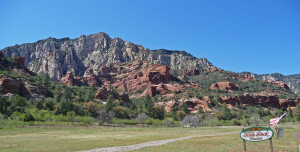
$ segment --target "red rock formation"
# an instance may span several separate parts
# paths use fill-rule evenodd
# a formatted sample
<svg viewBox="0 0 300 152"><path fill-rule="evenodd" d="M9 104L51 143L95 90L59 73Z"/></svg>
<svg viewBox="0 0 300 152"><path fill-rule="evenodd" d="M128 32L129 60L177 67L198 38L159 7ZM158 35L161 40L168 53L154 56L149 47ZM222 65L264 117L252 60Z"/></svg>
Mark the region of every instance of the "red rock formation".
<svg viewBox="0 0 300 152"><path fill-rule="evenodd" d="M109 93L105 87L101 87L97 92L95 96L96 99L105 100L108 98L109 94Z"/></svg>
<svg viewBox="0 0 300 152"><path fill-rule="evenodd" d="M22 80L8 77L3 77L1 78L0 79L0 86L2 93L7 93L18 94L20 93L21 81Z"/></svg>
<svg viewBox="0 0 300 152"><path fill-rule="evenodd" d="M105 66L100 68L99 68L98 72L98 76L101 77L109 77L110 76L109 72L110 74L111 70L109 67Z"/></svg>
<svg viewBox="0 0 300 152"><path fill-rule="evenodd" d="M121 75L118 76L119 80L115 81L112 85L119 90L129 91L132 92L147 88L149 86L152 84L168 83L170 80L171 82L172 77L169 73L170 68L166 66L162 65L147 65L147 63L141 62L134 62L127 65L126 65L125 69L129 71L125 74ZM139 67L138 69L136 68Z"/></svg>
<svg viewBox="0 0 300 152"><path fill-rule="evenodd" d="M89 68L87 71L86 80L88 85L91 86L99 86L100 85L98 79L93 73L93 69Z"/></svg>
<svg viewBox="0 0 300 152"><path fill-rule="evenodd" d="M288 99L280 99L279 102L281 108L286 108L287 109L289 107L293 108L297 106L297 105L300 100L299 98L292 98Z"/></svg>
<svg viewBox="0 0 300 152"><path fill-rule="evenodd" d="M274 81L270 79L268 79L264 81L261 82L268 83L278 85L282 88L290 90L288 89L290 89L287 84L282 81Z"/></svg>
<svg viewBox="0 0 300 152"><path fill-rule="evenodd" d="M166 85L162 84L158 84L160 85L152 85L148 86L148 87L141 96L146 96L148 94L152 97L156 96L157 94L166 95L168 93L168 89Z"/></svg>
<svg viewBox="0 0 300 152"><path fill-rule="evenodd" d="M77 77L74 77L73 81L73 85L81 86L86 84L85 83L84 78L80 76L75 76Z"/></svg>
<svg viewBox="0 0 300 152"><path fill-rule="evenodd" d="M269 107L280 108L279 99L278 101L278 96L258 96L256 95L252 96L247 94L247 95L238 96L228 97L222 97L219 99L219 103L222 104L225 102L228 106L229 105L233 106L237 104L241 104L245 106L249 105L253 106L260 105L265 107Z"/></svg>
<svg viewBox="0 0 300 152"><path fill-rule="evenodd" d="M290 89L287 84L281 81L275 81L274 84L276 84L280 86L282 88L290 90L288 89Z"/></svg>
<svg viewBox="0 0 300 152"><path fill-rule="evenodd" d="M62 77L60 82L64 84L66 84L72 86L74 85L74 79L73 75L71 71L68 71L65 76Z"/></svg>
<svg viewBox="0 0 300 152"><path fill-rule="evenodd" d="M185 86L189 88L202 89L202 87L194 83L189 83L191 84L185 84Z"/></svg>
<svg viewBox="0 0 300 152"><path fill-rule="evenodd" d="M256 78L251 76L252 75L246 74L245 75L241 75L241 81L246 82L252 80L256 80Z"/></svg>
<svg viewBox="0 0 300 152"><path fill-rule="evenodd" d="M89 86L99 86L99 83L96 76L92 74L88 74L86 78L87 82Z"/></svg>
<svg viewBox="0 0 300 152"><path fill-rule="evenodd" d="M205 111L211 110L209 108L209 104L211 104L211 102L209 98L208 97L204 97L203 101L197 98L181 99L177 102L176 102L173 100L170 101L165 103L160 102L157 104L162 105L165 107L165 111L167 112L171 112L174 107L180 107L185 103L190 111L193 113L197 113L199 107L203 107L201 108Z"/></svg>
<svg viewBox="0 0 300 152"><path fill-rule="evenodd" d="M12 60L16 63L21 66L24 66L25 64L25 58L23 57L17 56L19 57L13 57Z"/></svg>
<svg viewBox="0 0 300 152"><path fill-rule="evenodd" d="M147 69L147 73L146 76L151 83L156 83L156 84L160 83L164 82L162 83L166 83L170 81L171 81L172 77L169 73L170 69L168 66L162 65L150 65L148 71Z"/></svg>
<svg viewBox="0 0 300 152"><path fill-rule="evenodd" d="M188 76L194 76L200 74L200 70L197 68L191 68L189 69L183 70L181 71L181 75Z"/></svg>
<svg viewBox="0 0 300 152"><path fill-rule="evenodd" d="M22 94L29 98L32 98L37 100L38 99L45 99L45 98L47 95L48 91L46 86L44 85L33 85L29 82L27 81L23 84L25 85L21 87L21 90Z"/></svg>
<svg viewBox="0 0 300 152"><path fill-rule="evenodd" d="M232 91L237 89L237 87L234 83L230 82L217 82L219 83L212 84L210 87L211 90L222 90L232 92Z"/></svg>

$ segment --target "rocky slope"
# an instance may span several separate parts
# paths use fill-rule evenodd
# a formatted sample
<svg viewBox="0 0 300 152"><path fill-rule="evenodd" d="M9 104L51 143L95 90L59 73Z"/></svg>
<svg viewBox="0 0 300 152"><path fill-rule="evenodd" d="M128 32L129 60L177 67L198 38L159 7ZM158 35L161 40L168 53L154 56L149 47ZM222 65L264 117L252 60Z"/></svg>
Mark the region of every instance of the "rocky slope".
<svg viewBox="0 0 300 152"><path fill-rule="evenodd" d="M78 77L74 77L72 72L68 71L66 76L65 74L60 82L71 86L76 85L87 85L96 87L100 87L94 97L105 102L110 93L117 99L127 102L131 99L144 97L148 94L152 97L157 99L159 105L163 105L168 113L175 107L180 107L185 103L190 111L196 113L200 107L206 111L211 111L213 107L224 103L230 108L235 107L237 104L243 106L256 106L276 108L282 108L295 107L300 99L293 94L285 83L277 81L266 81L258 80L250 75L246 74L238 74L213 67L205 70L193 69L188 69L176 70L180 74L176 76L170 73L172 69L167 66L159 64L152 64L147 61L138 60L128 63L118 63L108 66L101 67L98 71L94 72L90 68L88 73L83 76ZM287 96L284 99L279 97L283 95ZM192 81L194 77L199 81ZM203 84L211 84L210 86L202 85Z"/></svg>
<svg viewBox="0 0 300 152"><path fill-rule="evenodd" d="M111 38L105 33L100 33L96 34L86 36L82 35L80 38L72 39L66 38L60 39L50 38L32 43L17 45L0 50L8 57L20 56L25 57L25 66L30 70L36 73L48 73L53 80L60 80L62 76L66 74L67 71L71 71L80 76L84 74L86 70L90 68L96 72L101 66L117 63L121 63L139 60L147 60L149 63L166 65L174 69L198 68L200 69L213 67L213 65L205 58L198 59L183 51L155 50L150 50L140 45L137 45L127 41L124 41L120 38Z"/></svg>
<svg viewBox="0 0 300 152"><path fill-rule="evenodd" d="M7 58L0 52L0 92L6 96L16 95L20 95L26 97L27 99L32 98L36 100L39 99L45 99L46 96L47 98L48 92L46 84L38 83L35 80L36 74L35 74L27 69L24 65L25 58L21 57Z"/></svg>
<svg viewBox="0 0 300 152"><path fill-rule="evenodd" d="M265 80L266 82L266 80L277 81L282 81L287 84L288 87L295 93L299 95L300 95L300 74L288 75L286 76L279 73L273 73L275 74L270 74L256 75L257 78L261 80Z"/></svg>

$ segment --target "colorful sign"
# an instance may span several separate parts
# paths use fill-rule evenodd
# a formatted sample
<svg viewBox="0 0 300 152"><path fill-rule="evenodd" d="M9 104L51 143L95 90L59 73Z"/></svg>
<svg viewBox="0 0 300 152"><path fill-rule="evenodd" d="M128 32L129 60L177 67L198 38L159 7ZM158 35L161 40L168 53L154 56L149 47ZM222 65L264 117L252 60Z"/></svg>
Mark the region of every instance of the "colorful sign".
<svg viewBox="0 0 300 152"><path fill-rule="evenodd" d="M247 128L241 131L240 136L243 139L249 141L262 141L272 138L273 134L273 132L270 128L264 127L250 127L252 128Z"/></svg>

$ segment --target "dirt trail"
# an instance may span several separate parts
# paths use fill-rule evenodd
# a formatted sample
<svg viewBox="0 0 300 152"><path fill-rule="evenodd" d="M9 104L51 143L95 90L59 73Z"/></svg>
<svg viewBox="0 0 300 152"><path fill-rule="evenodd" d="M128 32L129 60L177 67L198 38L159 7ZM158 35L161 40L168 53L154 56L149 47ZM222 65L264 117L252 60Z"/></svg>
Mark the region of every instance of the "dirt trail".
<svg viewBox="0 0 300 152"><path fill-rule="evenodd" d="M189 139L191 138L200 137L214 136L223 135L231 134L240 132L241 131L237 131L233 132L230 132L214 134L206 135L196 135L184 137L168 139L155 141L146 142L138 144L126 146L120 146L112 147L100 148L88 150L82 151L77 151L80 152L122 152L135 150L140 149L145 147L154 146L158 146L166 144L172 142Z"/></svg>

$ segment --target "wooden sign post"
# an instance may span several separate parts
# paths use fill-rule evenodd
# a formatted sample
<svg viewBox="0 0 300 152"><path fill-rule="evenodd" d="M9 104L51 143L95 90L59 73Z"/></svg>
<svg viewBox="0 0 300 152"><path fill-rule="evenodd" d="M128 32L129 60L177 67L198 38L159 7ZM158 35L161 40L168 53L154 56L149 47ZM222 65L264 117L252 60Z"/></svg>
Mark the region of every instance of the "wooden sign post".
<svg viewBox="0 0 300 152"><path fill-rule="evenodd" d="M273 134L274 134L271 128L261 127L252 127L250 128L243 129L245 128L243 128L240 134L240 137L243 139L244 151L246 151L246 141L256 142L268 140L269 138L271 152L273 152L273 148L272 139Z"/></svg>

